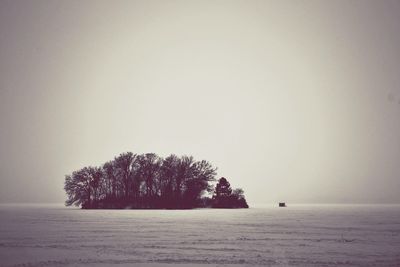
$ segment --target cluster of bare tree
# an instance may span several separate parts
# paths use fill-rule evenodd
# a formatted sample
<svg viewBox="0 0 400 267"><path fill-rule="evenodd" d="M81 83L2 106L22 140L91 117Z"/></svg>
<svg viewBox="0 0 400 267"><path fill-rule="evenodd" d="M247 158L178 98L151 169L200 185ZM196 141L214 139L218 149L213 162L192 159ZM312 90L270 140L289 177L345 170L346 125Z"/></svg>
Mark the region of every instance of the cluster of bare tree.
<svg viewBox="0 0 400 267"><path fill-rule="evenodd" d="M201 197L205 191L211 192L212 188L209 182L215 181L216 169L207 160L196 161L190 156L184 156L180 157L173 155L163 158L151 153L138 155L129 152L123 153L99 167L85 167L65 177L65 188L68 198L65 205L75 205L84 208L190 208L203 206L204 201Z"/></svg>

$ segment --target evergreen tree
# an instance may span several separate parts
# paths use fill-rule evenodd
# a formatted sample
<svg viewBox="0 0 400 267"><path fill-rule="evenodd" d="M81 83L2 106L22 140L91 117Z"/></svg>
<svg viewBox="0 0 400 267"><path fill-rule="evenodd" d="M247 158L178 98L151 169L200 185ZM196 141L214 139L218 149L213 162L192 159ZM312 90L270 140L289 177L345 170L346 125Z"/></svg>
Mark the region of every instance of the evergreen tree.
<svg viewBox="0 0 400 267"><path fill-rule="evenodd" d="M212 207L217 208L248 208L248 206L243 194L244 193L242 189L235 189L232 194L232 189L229 182L228 182L226 178L222 177L223 178L220 178L215 188L215 191L212 200Z"/></svg>

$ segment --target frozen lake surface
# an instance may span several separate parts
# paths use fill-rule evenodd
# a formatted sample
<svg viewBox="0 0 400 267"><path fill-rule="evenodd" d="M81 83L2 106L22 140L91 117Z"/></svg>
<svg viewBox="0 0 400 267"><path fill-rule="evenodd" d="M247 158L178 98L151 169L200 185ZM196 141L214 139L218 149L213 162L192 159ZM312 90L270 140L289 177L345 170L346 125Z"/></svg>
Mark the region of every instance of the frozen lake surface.
<svg viewBox="0 0 400 267"><path fill-rule="evenodd" d="M0 266L142 266L269 266L400 266L400 205L293 205L286 208L269 207L238 210L219 210L215 209L189 210L81 210L74 208L66 208L60 205L0 205Z"/></svg>

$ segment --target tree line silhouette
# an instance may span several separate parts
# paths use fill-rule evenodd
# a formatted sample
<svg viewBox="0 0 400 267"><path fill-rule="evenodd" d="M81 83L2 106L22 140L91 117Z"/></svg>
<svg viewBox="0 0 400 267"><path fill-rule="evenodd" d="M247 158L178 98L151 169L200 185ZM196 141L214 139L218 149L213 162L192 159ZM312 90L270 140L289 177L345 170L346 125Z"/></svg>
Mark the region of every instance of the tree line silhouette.
<svg viewBox="0 0 400 267"><path fill-rule="evenodd" d="M217 168L213 167L207 160L195 161L192 156L185 156L179 157L173 154L165 158L160 157L153 153L141 154L134 154L130 152L125 152L99 167L85 167L65 176L65 190L67 195L66 206L74 205L80 206L84 209L109 208L119 209L124 208L138 209L143 208L158 208L185 209L201 207L228 208L248 208L242 189L232 190L228 181L222 177L214 188L212 184L215 180ZM206 192L213 193L212 197L203 196Z"/></svg>

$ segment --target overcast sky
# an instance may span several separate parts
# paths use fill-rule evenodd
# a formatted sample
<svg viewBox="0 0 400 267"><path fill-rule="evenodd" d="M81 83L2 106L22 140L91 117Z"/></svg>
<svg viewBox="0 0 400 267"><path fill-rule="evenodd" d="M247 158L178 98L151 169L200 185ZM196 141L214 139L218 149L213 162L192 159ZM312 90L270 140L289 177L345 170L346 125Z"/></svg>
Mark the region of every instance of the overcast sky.
<svg viewBox="0 0 400 267"><path fill-rule="evenodd" d="M206 159L218 167L218 175L227 177L234 187L242 187L250 205L280 201L326 203L347 202L365 203L400 202L400 1L12 1L0 0L0 202L63 202L65 197L63 189L64 175L84 166L101 164L122 152L192 155L197 159Z"/></svg>

